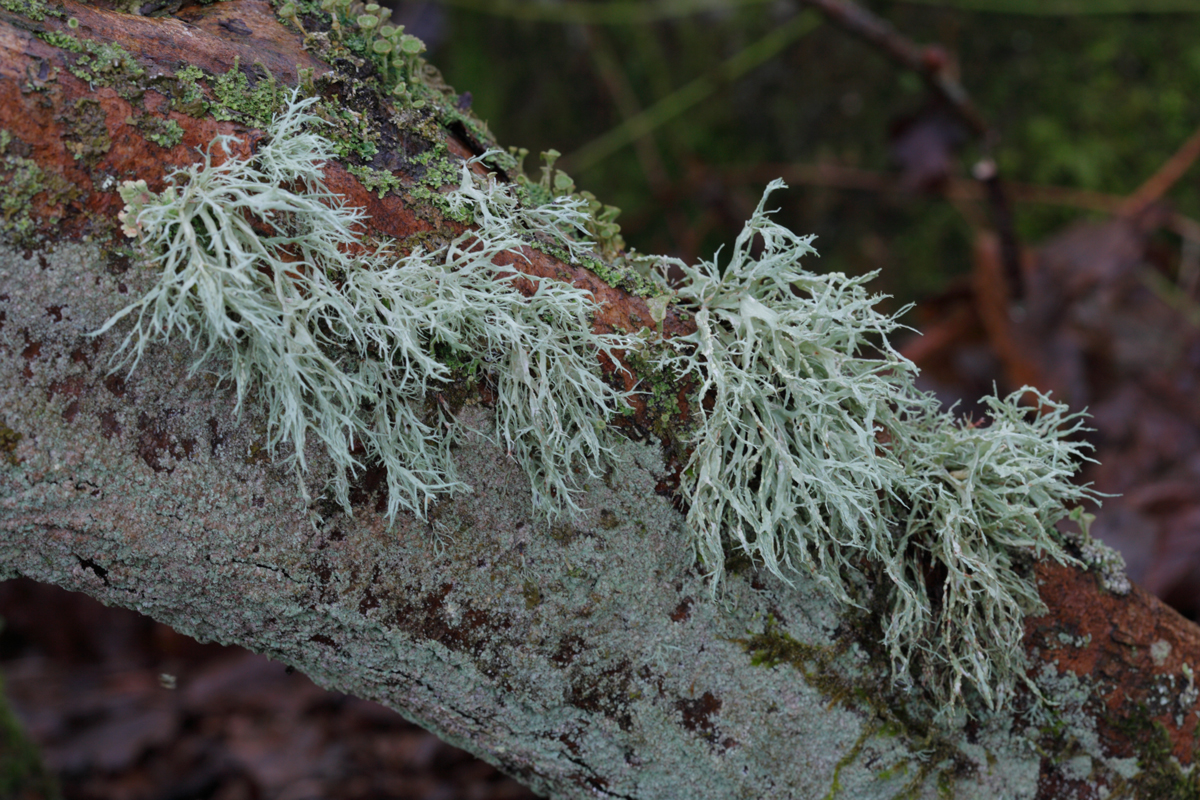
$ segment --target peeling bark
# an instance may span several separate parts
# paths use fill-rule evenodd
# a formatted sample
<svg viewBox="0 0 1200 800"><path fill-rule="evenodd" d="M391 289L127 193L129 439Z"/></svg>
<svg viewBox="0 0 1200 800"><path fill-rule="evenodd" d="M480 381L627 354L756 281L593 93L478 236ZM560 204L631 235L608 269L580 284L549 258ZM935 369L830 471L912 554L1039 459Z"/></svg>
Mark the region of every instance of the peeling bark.
<svg viewBox="0 0 1200 800"><path fill-rule="evenodd" d="M34 578L141 611L199 639L238 644L296 666L322 685L377 700L553 797L698 798L758 797L1157 798L1193 796L1197 717L1192 665L1200 665L1200 630L1142 591L1112 596L1089 572L1038 564L1049 615L1027 622L1030 675L1052 706L1025 691L1007 710L937 728L922 693L891 686L870 610L846 610L802 580L793 588L748 566L730 573L719 598L711 597L668 489L678 456L658 438L650 410L639 405L618 468L589 487L584 517L552 526L531 510L523 472L481 435L459 447L460 470L475 492L439 503L427 521L402 514L390 528L381 512L380 475L368 473L357 486L353 515L319 499L306 505L292 473L265 455L264 420L251 403L238 417L230 389L187 374L191 356L181 344L156 348L133 376L106 373L119 336L87 337L152 279L116 254L117 183L141 177L157 189L169 168L187 163L218 133L240 133L248 150L259 133L232 121L186 113L175 76L183 63L295 85L298 67L334 75L261 0L232 0L153 20L67 1L41 19L0 9L0 126L9 136L2 164L11 195L25 200L5 206L0 275L0 572ZM404 191L376 196L340 163L329 164L328 185L370 213L372 232L410 241L452 236L461 229ZM582 268L530 249L511 263L534 278L574 281L606 306L596 325L634 330L653 323L647 303ZM387 149L375 160L410 188L424 169L414 158L439 143L464 156L479 145L436 125L404 130L388 109L364 109ZM51 33L118 43L133 61L95 82ZM148 118L178 124L182 137L166 147L146 139ZM483 431L491 424L485 404L467 404L461 412ZM307 454L315 486L332 466L316 448ZM344 74L323 86L356 97ZM687 331L673 310L663 324L668 334ZM19 184L36 167L38 182Z"/></svg>

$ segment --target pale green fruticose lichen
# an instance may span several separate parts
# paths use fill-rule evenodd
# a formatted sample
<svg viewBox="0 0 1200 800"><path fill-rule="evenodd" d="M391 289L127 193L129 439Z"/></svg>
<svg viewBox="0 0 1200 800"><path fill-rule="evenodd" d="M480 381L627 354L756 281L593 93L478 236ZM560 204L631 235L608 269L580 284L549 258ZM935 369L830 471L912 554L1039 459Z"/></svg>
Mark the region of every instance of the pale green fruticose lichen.
<svg viewBox="0 0 1200 800"><path fill-rule="evenodd" d="M809 273L799 266L800 257L813 252L810 241L772 222L763 206L776 180L735 243L728 263L704 262L695 267L665 258L660 264L663 289L668 262L682 270L687 281L674 291L676 301L695 309L696 333L672 340L676 352L665 360L678 372L695 376L712 405L696 404L698 422L682 484L699 553L716 582L722 576L727 545L748 553L785 581L790 574L812 574L844 603L866 606L882 593L884 640L897 681L919 680L931 691L948 718L961 701L964 684L973 688L989 708L1002 706L1025 667L1021 645L1024 615L1044 611L1032 576L1020 560L1037 552L1069 562L1055 526L1071 506L1095 494L1069 482L1084 445L1067 440L1082 427L1079 416L1039 394L1040 416L1017 404L1022 393L986 399L992 419L988 426L959 423L912 383L917 368L891 348L886 337L898 327L895 318L879 314L862 284L871 279ZM761 256L750 253L756 237L762 242ZM877 347L878 357L860 355Z"/></svg>
<svg viewBox="0 0 1200 800"><path fill-rule="evenodd" d="M1092 492L1068 481L1084 446L1067 439L1081 427L1079 418L1039 394L1040 416L1018 405L1018 395L989 399L990 425L961 425L912 385L916 369L886 342L897 323L876 311L861 278L811 274L798 266L812 241L774 224L761 203L725 263L678 264L688 281L659 289L695 314L697 333L672 340L661 364L699 383L694 435L683 484L698 552L718 585L728 547L741 548L779 576L813 574L844 604L883 607L882 633L896 682L921 681L949 718L970 686L988 707L1000 708L1025 670L1021 640L1023 616L1043 609L1026 560L1035 553L1069 561L1054 525ZM253 387L269 410L271 446L291 441L297 470L307 472L302 449L309 433L320 439L336 467L330 486L346 508L350 478L364 465L354 448L387 468L390 515L404 508L420 514L441 494L464 489L447 452L459 425L448 413L420 411L427 398L453 377L448 361L474 364L496 384L497 436L530 476L537 505L573 508L574 469L597 473L608 451L606 422L625 402L597 373L595 352L633 347L632 337L593 334L588 317L596 305L586 292L546 279L526 298L492 260L542 234L576 258L587 255L586 208L571 198L528 209L510 188L477 179L464 164L459 187L445 197L451 212L465 213L478 227L438 251L395 257L389 243L367 244L357 232L364 215L323 186L320 167L332 146L304 127L320 124L293 95L257 156L214 164L211 145L202 164L174 173L171 188L155 195L141 182L123 188L125 232L139 238L147 256L162 272L155 287L100 328L132 315L134 325L121 347L136 360L151 342L182 334L199 353L193 371L208 362L237 386L239 404ZM764 243L760 257L750 254L755 236Z"/></svg>
<svg viewBox="0 0 1200 800"><path fill-rule="evenodd" d="M356 228L365 217L324 186L320 164L331 156L329 141L302 128L321 123L303 110L316 101L293 98L269 128L270 139L251 160L231 157L214 164L214 145L229 149L229 136L216 139L200 163L171 174L168 189L156 195L141 181L124 185L123 231L139 239L147 257L161 272L158 282L140 299L109 319L97 335L130 315L134 322L121 347L134 367L150 343L182 335L199 354L191 371L208 364L237 387L239 407L252 388L268 408L269 444L293 443L291 459L301 474L307 472L303 447L309 434L319 438L337 468L330 484L337 501L348 510L350 479L365 466L354 448L365 447L366 461L386 466L390 516L403 508L422 515L439 495L468 488L456 476L448 451L458 424L440 411L423 413L425 398L451 380L452 371L434 352L479 365L496 384L497 437L531 477L535 505L548 509L573 508L577 467L597 475L608 450L605 421L624 406L624 395L606 384L599 374L596 352L629 345L622 336L593 334L589 316L596 306L588 293L557 281L540 281L530 298L515 289L512 272L493 266L494 257L521 247L529 229L552 233L583 224L571 205L521 210L509 191L490 181L481 187L464 163L461 186L448 200L473 216L478 227L435 252L417 250L400 259L386 242L366 247ZM559 233L565 247L584 247Z"/></svg>

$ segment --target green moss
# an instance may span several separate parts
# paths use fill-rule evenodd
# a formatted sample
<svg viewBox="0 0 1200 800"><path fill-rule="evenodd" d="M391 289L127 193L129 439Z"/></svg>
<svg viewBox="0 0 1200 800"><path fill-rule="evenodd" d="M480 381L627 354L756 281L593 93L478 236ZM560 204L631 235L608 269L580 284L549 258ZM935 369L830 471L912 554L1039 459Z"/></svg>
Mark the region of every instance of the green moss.
<svg viewBox="0 0 1200 800"><path fill-rule="evenodd" d="M637 388L646 403L652 429L657 434L681 446L686 435L678 430L678 425L684 422L678 398L680 388L669 370L664 368L661 359L655 349L660 345L647 343L644 349L626 351L625 363L638 380Z"/></svg>
<svg viewBox="0 0 1200 800"><path fill-rule="evenodd" d="M240 64L240 60L235 58L234 65L228 72L212 77L210 84L214 98L209 110L214 119L236 121L264 129L269 126L273 117L284 105L286 94L273 75L263 69L264 77L260 77L252 84Z"/></svg>
<svg viewBox="0 0 1200 800"><path fill-rule="evenodd" d="M34 21L43 21L47 15L62 16L62 12L51 8L44 0L0 0L0 7L8 11L25 17Z"/></svg>
<svg viewBox="0 0 1200 800"><path fill-rule="evenodd" d="M56 173L47 173L32 159L25 157L31 150L28 145L14 138L8 131L0 129L0 181L6 188L0 196L0 233L18 246L33 246L38 242L37 223L28 213L39 197L50 208L46 217L40 221L52 227L61 219L61 212L54 209L77 196L78 188Z"/></svg>
<svg viewBox="0 0 1200 800"><path fill-rule="evenodd" d="M871 659L866 669L845 663L847 659L854 660L854 652L847 647L850 637L842 637L831 647L799 642L782 629L773 617L768 617L762 631L736 641L750 656L752 665L768 668L786 665L795 670L804 681L828 700L829 706L840 705L865 713L869 721L853 746L838 762L828 797L836 797L840 789L838 775L859 757L869 739L903 737L910 741L905 750L923 753L913 775L897 797L918 797L929 778L936 770L939 784L952 786L957 775L970 772L971 768L956 748L952 735L909 711L907 699L881 685L879 678L887 670L883 659ZM911 759L906 758L880 771L877 780L886 780L909 772Z"/></svg>
<svg viewBox="0 0 1200 800"><path fill-rule="evenodd" d="M108 86L114 88L122 98L132 101L140 98L143 90L141 80L145 74L145 70L133 56L118 44L110 42L100 43L93 40L82 40L83 51L68 68L72 74L94 86Z"/></svg>
<svg viewBox="0 0 1200 800"><path fill-rule="evenodd" d="M132 124L139 128L148 140L164 148L171 148L183 141L184 129L175 121L167 117L163 117L151 114L143 114L136 118L132 117L126 119L126 124Z"/></svg>
<svg viewBox="0 0 1200 800"><path fill-rule="evenodd" d="M458 167L451 162L448 148L444 142L438 141L429 149L413 157L413 162L424 167L421 183L435 190L457 183L460 176Z"/></svg>
<svg viewBox="0 0 1200 800"><path fill-rule="evenodd" d="M783 663L789 664L805 676L806 682L811 678L815 680L839 680L829 670L836 652L833 648L805 644L797 641L779 626L773 617L767 619L763 631L752 635L748 638L736 640L751 657L751 664L771 668ZM815 686L828 696L844 694L844 686L839 683L827 684ZM809 669L810 663L818 666L815 671Z"/></svg>
<svg viewBox="0 0 1200 800"><path fill-rule="evenodd" d="M76 36L62 31L39 31L34 35L51 45L74 53L82 53L84 50L84 46Z"/></svg>
<svg viewBox="0 0 1200 800"><path fill-rule="evenodd" d="M620 234L621 227L615 222L621 211L618 207L603 204L590 192L577 190L574 180L555 165L561 154L553 148L541 154L544 163L538 180L534 181L524 174L522 166L526 150L510 151L511 165L515 180L526 202L539 205L562 199L578 202L586 218L582 228L595 247L594 271L609 273L600 276L615 287L630 279L619 267L615 268L605 263L618 261L625 249L625 243ZM511 158L515 151L519 158Z"/></svg>
<svg viewBox="0 0 1200 800"><path fill-rule="evenodd" d="M857 760L867 740L875 734L878 724L875 720L864 726L858 737L850 749L840 758L835 766L829 791L824 800L833 800L842 792L841 777L842 771Z"/></svg>
<svg viewBox="0 0 1200 800"><path fill-rule="evenodd" d="M408 191L409 196L415 201L437 209L446 218L462 223L470 223L470 213L464 209L452 209L444 194L425 186L415 186Z"/></svg>
<svg viewBox="0 0 1200 800"><path fill-rule="evenodd" d="M333 144L334 151L341 160L346 161L352 160L368 162L378 153L379 133L374 129L368 115L329 103L320 103L316 110L317 114L328 123L323 129L323 133Z"/></svg>
<svg viewBox="0 0 1200 800"><path fill-rule="evenodd" d="M16 448L23 436L22 434L10 428L2 422L0 422L0 461L3 461L11 466L15 466L19 464L20 460L16 454Z"/></svg>
<svg viewBox="0 0 1200 800"><path fill-rule="evenodd" d="M67 129L63 137L64 146L73 156L75 160L80 162L89 170L95 166L111 148L112 142L108 129L105 111L98 101L90 98L82 98L75 101L64 113L62 117Z"/></svg>
<svg viewBox="0 0 1200 800"><path fill-rule="evenodd" d="M359 165L350 165L346 168L350 173L357 177L364 187L371 191L376 192L380 199L390 193L399 193L404 185L403 181L387 170L379 170Z"/></svg>
<svg viewBox="0 0 1200 800"><path fill-rule="evenodd" d="M1153 718L1144 703L1138 703L1129 715L1109 721L1133 747L1140 770L1136 775L1122 779L1126 788L1132 791L1132 796L1139 798L1171 798L1175 800L1200 800L1200 771L1194 767L1200 760L1200 745L1193 749L1191 764L1186 770L1174 756L1171 737L1164 724ZM1197 725L1197 741L1200 741L1200 724Z"/></svg>
<svg viewBox="0 0 1200 800"><path fill-rule="evenodd" d="M177 91L172 93L171 100L172 108L177 109L191 116L198 118L208 113L209 105L205 98L200 82L205 79L205 73L199 68L193 65L189 65L184 68L176 71L174 75Z"/></svg>

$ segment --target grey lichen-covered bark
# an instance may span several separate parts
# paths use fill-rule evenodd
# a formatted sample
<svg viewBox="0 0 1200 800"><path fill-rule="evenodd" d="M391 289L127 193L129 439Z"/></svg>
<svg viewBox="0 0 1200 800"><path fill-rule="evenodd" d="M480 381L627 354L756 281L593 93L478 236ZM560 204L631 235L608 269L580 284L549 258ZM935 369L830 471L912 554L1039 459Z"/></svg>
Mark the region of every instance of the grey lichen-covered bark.
<svg viewBox="0 0 1200 800"><path fill-rule="evenodd" d="M365 496L352 517L319 501L305 506L291 470L271 463L262 453L263 420L251 404L239 418L229 389L186 374L191 354L175 344L157 349L131 378L105 373L115 340L86 336L125 303L139 278L110 275L98 247L83 242L32 253L4 249L0 264L4 317L0 335L1 406L8 440L17 442L0 476L0 560L6 575L24 575L140 611L200 639L239 644L295 666L323 685L379 701L554 797L933 797L953 786L954 797L1034 797L1042 761L1033 746L1051 720L1043 711L997 715L941 732L930 728L919 697L888 693L885 666L870 657L869 627L848 618L812 585L787 586L751 570L731 574L717 601L697 572L680 513L653 490L663 468L655 446L629 442L612 472L589 487L584 518L551 526L531 510L527 479L512 460L480 436L463 443L456 454L475 491L440 504L426 522L401 513L393 528ZM1078 735L1076 772L1136 775L1137 762L1107 757L1093 730L1092 741ZM1075 688L1054 698L1081 707L1088 695ZM465 413L485 432L489 413L478 407ZM316 448L308 456L319 478L325 456Z"/></svg>
<svg viewBox="0 0 1200 800"><path fill-rule="evenodd" d="M0 340L5 426L22 435L3 474L1 560L5 571L88 593L107 603L134 608L199 639L240 644L297 667L323 685L378 700L552 796L693 797L822 797L838 784L847 797L892 797L919 777L920 795L935 795L936 782L913 751L921 746L860 708L848 708L792 664L756 665L746 642L773 623L848 688L880 679L858 646L834 656L834 633L843 621L823 593L806 587L789 590L767 577L733 576L718 603L696 571L680 514L653 490L662 467L653 445L629 443L615 471L590 487L587 517L551 527L531 510L526 477L505 454L478 437L457 451L475 492L441 504L427 523L402 514L393 528L367 503L353 517L302 503L293 472L260 457L261 420L251 406L238 420L229 390L186 375L190 352L165 346L128 379L105 372L113 341L86 337L126 301L95 247L77 243L32 256L6 249L0 267L6 298ZM980 751L979 780L1027 793L1038 772L1033 753L1000 749L994 769ZM475 411L477 425L486 430L487 413Z"/></svg>

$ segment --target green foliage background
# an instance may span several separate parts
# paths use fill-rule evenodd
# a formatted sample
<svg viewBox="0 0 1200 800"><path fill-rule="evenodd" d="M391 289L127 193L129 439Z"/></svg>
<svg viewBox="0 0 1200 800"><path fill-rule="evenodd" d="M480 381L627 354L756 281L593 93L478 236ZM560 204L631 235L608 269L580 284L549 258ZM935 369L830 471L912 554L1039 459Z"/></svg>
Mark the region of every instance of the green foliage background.
<svg viewBox="0 0 1200 800"><path fill-rule="evenodd" d="M728 0L713 10L640 24L587 25L530 19L570 15L565 3L506 3L501 0L447 0L445 39L430 56L455 87L473 92L475 109L504 143L528 147L534 153L525 166L533 173L537 152L553 147L566 154L561 166L602 200L620 206L626 241L642 251L671 253L693 262L733 239L759 197L773 163L829 163L891 171L887 138L891 123L920 109L928 98L921 82L860 41L825 23L650 134L651 159L632 145L585 169L572 168L571 153L623 121L602 75L605 56L643 109L761 39L797 13L797 3ZM925 0L918 2L875 1L863 3L918 43L943 45L957 58L964 86L1002 137L996 155L1004 178L1126 195L1157 169L1200 123L1200 4L1162 0L1043 0ZM895 296L896 306L934 293L969 269L972 230L961 212L943 198L796 185L776 196L782 225L818 235L819 268L856 274L883 269L875 288ZM1018 230L1026 243L1035 243L1091 211L1023 203L1016 207ZM1183 214L1200 217L1200 187L1194 177L1178 183L1169 196ZM957 173L965 178L979 151L974 141L964 149ZM615 15L640 4L601 0Z"/></svg>

